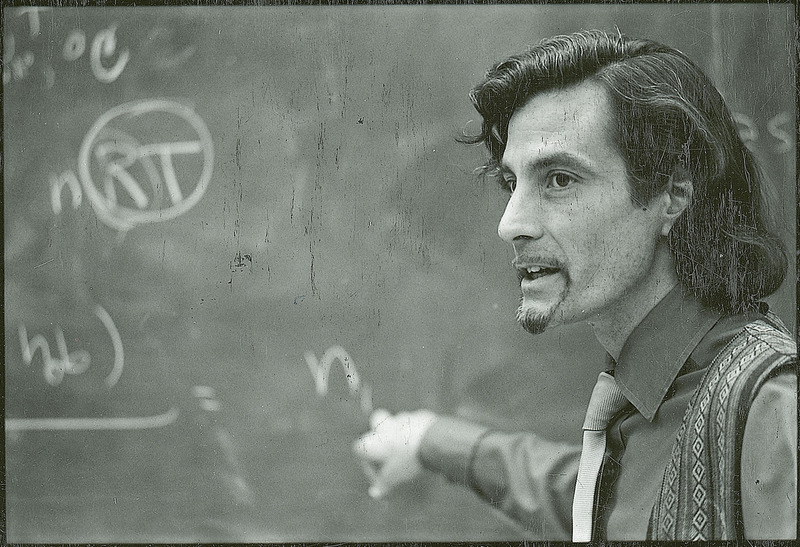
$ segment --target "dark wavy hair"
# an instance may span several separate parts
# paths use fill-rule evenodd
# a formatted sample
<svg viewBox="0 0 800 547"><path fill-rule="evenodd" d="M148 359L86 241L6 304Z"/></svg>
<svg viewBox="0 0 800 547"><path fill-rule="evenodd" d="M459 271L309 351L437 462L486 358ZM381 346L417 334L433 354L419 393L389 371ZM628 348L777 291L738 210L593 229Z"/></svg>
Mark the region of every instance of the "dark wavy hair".
<svg viewBox="0 0 800 547"><path fill-rule="evenodd" d="M728 314L755 308L759 300L777 290L786 276L787 256L779 239L768 230L762 195L762 175L751 153L742 142L733 119L719 92L703 72L681 52L653 41L598 31L585 31L547 39L495 65L469 95L483 119L480 135L462 135L461 142L486 144L491 160L481 169L486 174L495 174L504 153L510 117L535 94L593 80L608 90L615 124L615 143L627 166L633 202L644 204L666 189L672 176L693 181L693 200L669 233L669 243L680 282L704 304Z"/></svg>

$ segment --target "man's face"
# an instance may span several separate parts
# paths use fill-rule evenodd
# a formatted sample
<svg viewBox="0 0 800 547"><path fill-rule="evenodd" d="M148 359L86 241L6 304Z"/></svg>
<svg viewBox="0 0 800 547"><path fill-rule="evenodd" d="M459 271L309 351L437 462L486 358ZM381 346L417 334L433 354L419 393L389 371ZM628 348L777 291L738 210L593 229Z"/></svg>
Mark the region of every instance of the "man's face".
<svg viewBox="0 0 800 547"><path fill-rule="evenodd" d="M569 88L537 95L513 114L509 124L507 144L502 160L502 175L511 194L498 228L499 237L513 245L522 295L517 317L527 330L536 334L546 327L586 320L592 321L628 308L630 299L641 299L655 275L655 256L664 220L658 210L635 205L631 199L625 162L614 146L610 110L605 90L597 83L585 82Z"/></svg>

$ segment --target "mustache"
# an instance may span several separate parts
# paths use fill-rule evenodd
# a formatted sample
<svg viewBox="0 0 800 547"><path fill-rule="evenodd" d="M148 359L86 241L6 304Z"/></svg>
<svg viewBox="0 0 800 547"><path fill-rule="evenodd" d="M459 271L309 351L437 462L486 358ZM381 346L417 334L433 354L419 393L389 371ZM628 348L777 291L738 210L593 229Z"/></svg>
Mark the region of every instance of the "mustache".
<svg viewBox="0 0 800 547"><path fill-rule="evenodd" d="M534 265L549 269L558 270L565 278L567 284L569 285L571 281L565 262L556 257L550 256L526 254L516 256L510 263L514 267L519 283L528 276L526 266Z"/></svg>
<svg viewBox="0 0 800 547"><path fill-rule="evenodd" d="M523 270L526 266L535 265L550 269L557 269L561 270L566 268L566 263L555 257L548 257L541 255L517 255L511 262L512 267L518 270Z"/></svg>

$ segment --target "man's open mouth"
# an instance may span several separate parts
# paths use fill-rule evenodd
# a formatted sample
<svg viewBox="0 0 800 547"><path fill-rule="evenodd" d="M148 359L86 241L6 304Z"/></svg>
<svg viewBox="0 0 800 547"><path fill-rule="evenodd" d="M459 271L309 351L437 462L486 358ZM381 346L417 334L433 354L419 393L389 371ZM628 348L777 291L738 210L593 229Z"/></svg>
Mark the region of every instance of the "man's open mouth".
<svg viewBox="0 0 800 547"><path fill-rule="evenodd" d="M516 269L520 281L526 280L531 281L538 279L545 276L558 273L560 269L555 267L535 266L529 266Z"/></svg>

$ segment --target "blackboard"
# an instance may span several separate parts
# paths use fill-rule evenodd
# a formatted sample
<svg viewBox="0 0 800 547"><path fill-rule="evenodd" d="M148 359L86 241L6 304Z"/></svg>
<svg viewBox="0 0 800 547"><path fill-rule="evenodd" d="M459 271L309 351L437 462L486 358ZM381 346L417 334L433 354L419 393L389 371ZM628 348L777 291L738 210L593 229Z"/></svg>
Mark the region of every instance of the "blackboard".
<svg viewBox="0 0 800 547"><path fill-rule="evenodd" d="M6 499L6 537L11 542L311 541L514 540L530 536L467 492L432 476L380 502L373 501L349 445L366 427L368 410L430 408L505 426L530 428L556 439L577 440L583 409L603 355L586 328L579 325L530 338L513 321L517 295L509 250L495 236L504 196L473 173L485 152L454 142L454 136L478 122L466 95L490 64L548 35L598 26L673 44L698 62L718 84L769 177L775 217L790 250L794 248L795 176L792 5L682 5L291 6L249 7L8 7L3 10L3 146ZM769 302L785 320L794 326L794 288L788 282Z"/></svg>

